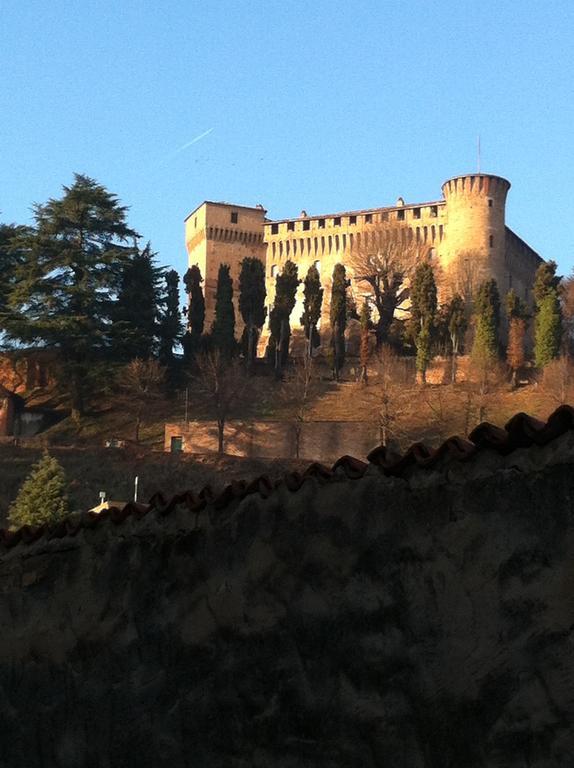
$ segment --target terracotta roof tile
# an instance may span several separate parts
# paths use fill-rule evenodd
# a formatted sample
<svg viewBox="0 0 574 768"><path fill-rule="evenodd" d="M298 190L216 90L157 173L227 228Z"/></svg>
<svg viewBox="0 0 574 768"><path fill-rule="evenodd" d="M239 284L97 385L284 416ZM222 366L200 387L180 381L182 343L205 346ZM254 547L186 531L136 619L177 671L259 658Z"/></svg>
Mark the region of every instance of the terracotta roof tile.
<svg viewBox="0 0 574 768"><path fill-rule="evenodd" d="M90 529L108 520L119 526L130 517L140 519L153 510L161 516L169 515L174 509L181 506L196 514L210 504L218 511L253 493L267 499L278 487L283 486L293 493L297 492L307 480L313 479L320 483L337 482L342 472L350 480L363 478L370 464L376 466L384 475L399 477L414 469L440 468L454 462L467 462L482 452L491 452L505 457L517 449L546 445L570 431L574 431L574 408L565 404L556 409L545 423L524 413L519 413L512 417L502 429L485 421L471 432L468 439L457 436L450 437L435 450L421 443L413 443L402 456L380 445L368 454L366 463L352 456L343 456L330 467L314 462L302 472L287 473L279 481L272 481L266 474L249 481L234 481L217 494L207 485L197 493L190 491L175 495L168 499L160 492L153 495L148 504L130 502L121 510L113 508L98 513L88 512L76 517L69 518L51 526L25 526L15 531L0 529L0 548L9 549L21 543L28 545L44 537L48 540L74 536L82 529Z"/></svg>

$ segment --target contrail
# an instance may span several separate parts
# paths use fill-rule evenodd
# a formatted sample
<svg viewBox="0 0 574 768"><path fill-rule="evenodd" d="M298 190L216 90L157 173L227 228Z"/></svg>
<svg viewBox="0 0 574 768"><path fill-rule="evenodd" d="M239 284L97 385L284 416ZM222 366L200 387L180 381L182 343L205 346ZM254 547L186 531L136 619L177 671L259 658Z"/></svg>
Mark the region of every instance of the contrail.
<svg viewBox="0 0 574 768"><path fill-rule="evenodd" d="M214 128L210 128L197 136L177 149L171 156L173 157L199 141L204 138L208 135L213 132Z"/></svg>

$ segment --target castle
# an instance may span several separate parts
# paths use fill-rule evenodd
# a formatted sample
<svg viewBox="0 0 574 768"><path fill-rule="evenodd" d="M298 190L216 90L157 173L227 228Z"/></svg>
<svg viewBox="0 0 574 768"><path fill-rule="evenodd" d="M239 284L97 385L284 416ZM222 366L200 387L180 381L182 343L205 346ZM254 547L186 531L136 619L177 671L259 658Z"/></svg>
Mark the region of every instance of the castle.
<svg viewBox="0 0 574 768"><path fill-rule="evenodd" d="M297 263L302 281L310 265L315 264L321 274L324 288L322 319L328 318L331 280L334 265L339 262L347 265L355 298L369 294L358 275L353 274L358 254L381 253L392 237L420 258L429 257L442 276L438 287L443 296L456 291L468 297L481 281L492 277L496 279L501 297L511 288L526 302L531 303L531 291L536 270L543 259L505 224L505 205L510 182L496 175L477 173L450 178L442 186L442 198L431 202L407 203L401 198L392 206L311 216L304 210L299 217L279 220L268 219L262 205L253 207L206 201L189 214L185 221L185 237L190 266L197 263L205 280L206 329L213 321L218 268L221 263L229 263L234 283L237 287L241 259L254 255L265 264L268 308L273 304L276 278L287 258ZM303 309L303 288L301 283L290 323L296 328ZM237 327L241 330L242 322L237 310L237 289L235 293Z"/></svg>

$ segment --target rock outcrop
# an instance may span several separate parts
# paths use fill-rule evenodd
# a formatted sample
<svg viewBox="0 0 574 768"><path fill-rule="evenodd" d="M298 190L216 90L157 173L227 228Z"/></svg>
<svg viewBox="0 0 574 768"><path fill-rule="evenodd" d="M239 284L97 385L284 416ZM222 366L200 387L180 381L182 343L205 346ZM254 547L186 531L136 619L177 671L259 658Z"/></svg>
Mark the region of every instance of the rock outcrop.
<svg viewBox="0 0 574 768"><path fill-rule="evenodd" d="M97 519L92 516L45 531L26 530L4 537L0 563L0 765L12 768L226 767L417 768L507 768L569 766L574 752L574 449L573 412L564 409L545 427L523 418L505 431L482 427L471 442L452 440L433 455L416 446L399 461L375 451L368 465L344 458L331 470L316 466L274 485L261 478L252 485L236 484L219 497L184 495Z"/></svg>

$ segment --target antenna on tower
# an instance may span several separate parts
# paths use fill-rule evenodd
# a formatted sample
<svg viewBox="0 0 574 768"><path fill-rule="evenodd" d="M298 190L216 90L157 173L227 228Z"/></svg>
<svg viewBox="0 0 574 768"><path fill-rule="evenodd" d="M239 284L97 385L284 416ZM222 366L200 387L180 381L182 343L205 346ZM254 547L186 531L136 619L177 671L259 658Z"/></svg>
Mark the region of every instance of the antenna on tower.
<svg viewBox="0 0 574 768"><path fill-rule="evenodd" d="M478 134L477 139L477 158L478 172L480 175L481 169L481 151L480 134Z"/></svg>

